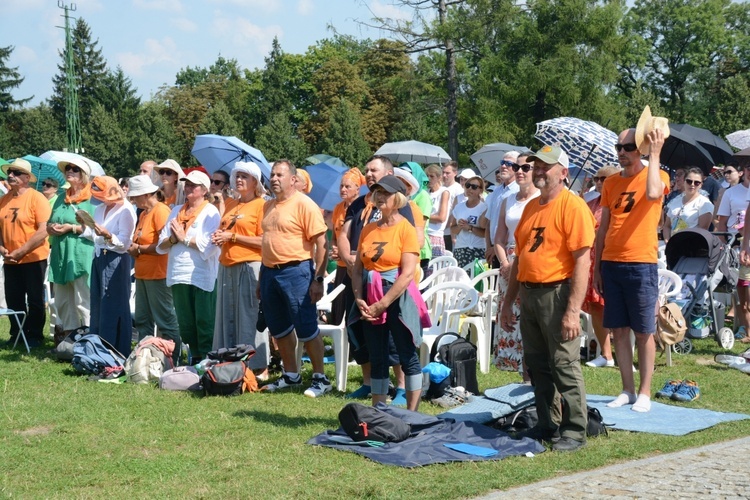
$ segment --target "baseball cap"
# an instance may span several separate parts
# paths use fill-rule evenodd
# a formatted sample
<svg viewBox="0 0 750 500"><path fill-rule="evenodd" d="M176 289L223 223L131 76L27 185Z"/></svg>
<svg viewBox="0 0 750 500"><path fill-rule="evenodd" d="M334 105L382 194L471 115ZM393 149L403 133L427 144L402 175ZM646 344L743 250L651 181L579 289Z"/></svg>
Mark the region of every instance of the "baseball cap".
<svg viewBox="0 0 750 500"><path fill-rule="evenodd" d="M560 164L565 168L569 168L569 159L567 154L558 146L543 145L538 151L527 158L527 161L532 161L538 159L549 164Z"/></svg>
<svg viewBox="0 0 750 500"><path fill-rule="evenodd" d="M386 175L385 177L381 178L381 180L370 187L370 191L372 192L379 187L383 189L389 193L394 193L398 192L406 195L406 186L399 178L394 175Z"/></svg>

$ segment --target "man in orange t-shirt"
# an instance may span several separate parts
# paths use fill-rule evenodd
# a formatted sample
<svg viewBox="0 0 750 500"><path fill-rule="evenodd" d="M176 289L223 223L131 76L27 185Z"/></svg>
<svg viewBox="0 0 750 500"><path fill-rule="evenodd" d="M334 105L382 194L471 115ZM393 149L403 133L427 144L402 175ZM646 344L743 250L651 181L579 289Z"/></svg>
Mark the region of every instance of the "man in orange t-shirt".
<svg viewBox="0 0 750 500"><path fill-rule="evenodd" d="M657 229L661 213L663 196L668 193L669 177L660 168L660 154L665 138L662 129L656 128L645 136L641 144L636 144L636 129L629 129L620 133L616 146L619 164L624 168L620 174L608 177L603 186L601 197L601 222L597 234L593 285L605 299L603 326L612 330L623 387L622 393L607 405L616 408L631 403L633 411L646 412L650 411L650 390L655 358L656 305L658 300ZM640 385L636 398L633 370L633 360L630 334L631 328L635 335L639 361ZM641 162L641 151L649 151L648 168Z"/></svg>
<svg viewBox="0 0 750 500"><path fill-rule="evenodd" d="M50 248L48 243L46 226L51 214L51 207L45 196L31 188L29 184L37 181L29 162L19 158L1 168L6 173L10 191L0 199L0 254L4 259L4 283L7 307L16 311L23 311L27 313L24 328L25 337L30 347L37 347L44 342L43 332L46 316L44 301L44 281ZM18 324L11 320L9 345L13 345L19 332Z"/></svg>
<svg viewBox="0 0 750 500"><path fill-rule="evenodd" d="M533 379L539 424L520 435L543 441L554 441L553 449L559 451L575 451L586 442L587 412L584 383L580 365L580 310L587 289L591 247L594 240L594 217L583 200L565 189L564 181L568 173L568 155L558 147L544 146L526 161L534 161L533 180L541 195L527 204L515 233L517 257L512 265L509 284L500 315L501 327L512 333L516 320L512 308L520 289L521 301L520 325L525 361ZM560 416L559 404L562 397L568 408Z"/></svg>
<svg viewBox="0 0 750 500"><path fill-rule="evenodd" d="M277 160L271 170L270 185L275 198L267 202L263 209L261 252L262 262L259 287L263 311L270 334L276 339L284 367L282 377L272 383L263 386L265 390L272 391L301 386L302 380L298 370L296 354L297 339L303 342L313 367L312 385L303 393L309 397L318 397L332 390L332 385L325 375L323 363L324 348L317 322L316 302L323 296L323 283L327 260L326 234L327 228L319 208L309 197L295 190L297 175L296 167L288 160Z"/></svg>

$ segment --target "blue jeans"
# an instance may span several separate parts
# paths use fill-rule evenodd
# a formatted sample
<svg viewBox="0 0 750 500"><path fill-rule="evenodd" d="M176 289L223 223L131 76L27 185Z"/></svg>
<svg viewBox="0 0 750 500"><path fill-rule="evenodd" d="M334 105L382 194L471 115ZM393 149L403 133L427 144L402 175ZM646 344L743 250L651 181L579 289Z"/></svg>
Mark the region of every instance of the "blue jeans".
<svg viewBox="0 0 750 500"><path fill-rule="evenodd" d="M267 326L272 336L278 339L287 336L294 330L299 341L306 342L314 339L319 334L316 305L311 302L309 290L314 274L313 264L311 260L306 260L296 265L292 265L279 269L261 266L260 288L264 314Z"/></svg>

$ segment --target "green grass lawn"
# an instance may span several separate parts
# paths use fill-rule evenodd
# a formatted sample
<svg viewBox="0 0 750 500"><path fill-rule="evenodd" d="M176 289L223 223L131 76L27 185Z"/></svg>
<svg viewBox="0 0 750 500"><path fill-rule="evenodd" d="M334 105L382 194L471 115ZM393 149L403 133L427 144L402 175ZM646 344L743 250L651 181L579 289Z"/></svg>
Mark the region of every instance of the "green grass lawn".
<svg viewBox="0 0 750 500"><path fill-rule="evenodd" d="M68 364L58 363L44 354L52 345L27 353L0 349L0 385L3 423L0 427L0 496L30 498L109 497L113 498L212 497L336 498L367 497L412 498L453 498L468 497L601 466L739 437L750 433L750 420L728 423L682 437L613 431L606 437L591 439L585 448L573 454L544 453L532 458L518 457L495 462L449 464L410 469L382 466L357 455L304 444L308 439L326 429L338 427L337 414L346 401L338 392L313 401L300 393L250 394L232 398L204 398L185 393L172 393L150 386L91 382L75 374ZM658 357L653 392L669 378L695 378L703 391L700 399L684 406L724 411L750 413L747 395L749 376L713 362L713 355L723 351L712 338L695 342L693 354L673 356L674 367L666 367L664 357ZM584 369L588 393L617 395L621 386L617 369ZM519 375L494 370L488 375L479 374L480 388L484 389L520 381ZM349 377L350 390L359 386L362 372L352 367ZM0 319L0 341L7 339L8 321ZM424 402L419 410L435 414L443 410ZM329 377L333 377L333 365L327 367ZM744 348L739 345L732 350L739 354Z"/></svg>

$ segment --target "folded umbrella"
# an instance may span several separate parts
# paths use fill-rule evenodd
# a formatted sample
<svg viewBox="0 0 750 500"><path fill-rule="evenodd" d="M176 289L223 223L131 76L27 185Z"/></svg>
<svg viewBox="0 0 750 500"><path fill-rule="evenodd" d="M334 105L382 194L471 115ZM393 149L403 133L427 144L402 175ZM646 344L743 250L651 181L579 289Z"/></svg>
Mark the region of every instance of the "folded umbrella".
<svg viewBox="0 0 750 500"><path fill-rule="evenodd" d="M211 174L221 169L230 173L236 161L255 162L259 167L264 178L270 179L271 167L261 151L232 136L222 136L213 134L197 135L191 153L203 166Z"/></svg>
<svg viewBox="0 0 750 500"><path fill-rule="evenodd" d="M387 157L396 164L410 161L422 164L431 163L446 163L452 160L443 148L422 142L410 140L412 141L406 141L386 143L377 150L375 154Z"/></svg>
<svg viewBox="0 0 750 500"><path fill-rule="evenodd" d="M27 155L22 158L26 160L32 165L32 173L37 177L37 182L32 187L41 192L44 189L42 185L45 179L52 178L58 182L58 186L62 186L66 182L65 175L58 169L57 162L51 160L38 157L31 155Z"/></svg>
<svg viewBox="0 0 750 500"><path fill-rule="evenodd" d="M505 154L511 151L521 152L527 149L526 147L513 145L505 143L499 142L497 143L487 144L470 156L471 160L479 168L479 173L484 179L494 183L496 182L495 173L500 166L502 160Z"/></svg>
<svg viewBox="0 0 750 500"><path fill-rule="evenodd" d="M743 149L750 148L750 129L742 130L736 131L726 136L727 142L732 146L739 149Z"/></svg>
<svg viewBox="0 0 750 500"><path fill-rule="evenodd" d="M304 169L308 173L313 184L312 189L308 196L321 208L327 210L333 210L336 205L341 201L340 190L340 186L341 178L348 169L343 167L329 164L325 162L308 166Z"/></svg>
<svg viewBox="0 0 750 500"><path fill-rule="evenodd" d="M714 165L720 164L724 165L732 158L733 151L729 145L720 137L706 129L700 128L687 124L670 124L670 131L677 131L692 138L703 148L708 152Z"/></svg>
<svg viewBox="0 0 750 500"><path fill-rule="evenodd" d="M81 155L74 153L51 150L40 155L40 158L51 160L57 163L61 161L68 161L72 159L81 159L89 165L91 170L91 177L102 176L106 175L101 165L97 162Z"/></svg>

